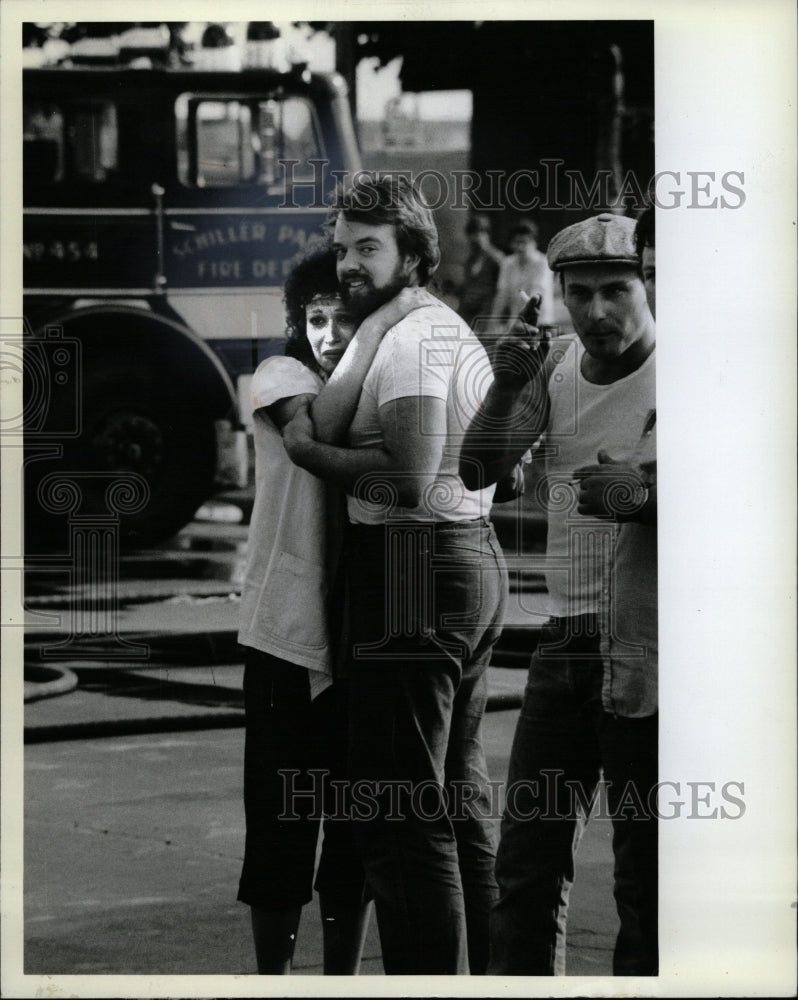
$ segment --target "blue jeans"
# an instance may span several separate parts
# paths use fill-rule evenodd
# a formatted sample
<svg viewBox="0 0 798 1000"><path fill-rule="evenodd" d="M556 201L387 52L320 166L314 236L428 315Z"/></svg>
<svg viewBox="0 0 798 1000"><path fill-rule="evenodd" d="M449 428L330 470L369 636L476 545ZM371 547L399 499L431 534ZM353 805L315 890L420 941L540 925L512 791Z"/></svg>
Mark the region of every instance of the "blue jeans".
<svg viewBox="0 0 798 1000"><path fill-rule="evenodd" d="M496 821L480 732L487 696L486 669L501 628L507 591L506 566L492 526L485 519L425 526L354 527L351 532L348 565L353 657L350 667L350 775L357 828L368 882L374 897L386 974L484 974L487 965L490 911L497 897L495 877Z"/></svg>
<svg viewBox="0 0 798 1000"><path fill-rule="evenodd" d="M574 860L602 770L607 790L607 804L613 824L614 892L620 927L613 958L614 975L656 975L658 970L657 917L658 900L656 787L657 783L658 717L622 718L603 711L601 704L602 667L593 616L553 620L545 626L533 658L511 753L496 872L501 896L491 916L491 954L489 972L496 975L563 975L565 971L565 940L568 898L574 877Z"/></svg>

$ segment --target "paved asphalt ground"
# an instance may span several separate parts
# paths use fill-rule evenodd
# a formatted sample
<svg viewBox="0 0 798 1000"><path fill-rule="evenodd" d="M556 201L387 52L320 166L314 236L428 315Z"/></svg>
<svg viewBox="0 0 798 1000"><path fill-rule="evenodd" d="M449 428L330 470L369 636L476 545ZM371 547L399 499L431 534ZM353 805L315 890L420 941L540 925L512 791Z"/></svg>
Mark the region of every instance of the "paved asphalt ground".
<svg viewBox="0 0 798 1000"><path fill-rule="evenodd" d="M244 823L241 793L243 730L233 728L53 742L25 747L25 973L47 975L231 975L255 973L246 908L235 899L243 846ZM569 974L594 976L609 975L616 922L611 894L610 823L598 819L588 830L580 850L578 878L574 891L569 938ZM504 776L517 709L488 714L485 727L490 773L495 779ZM316 901L304 913L296 955L296 974L321 974L321 927ZM372 919L362 973L382 975L378 936Z"/></svg>
<svg viewBox="0 0 798 1000"><path fill-rule="evenodd" d="M69 607L76 596L46 582L29 589L29 627L26 639L24 786L24 972L31 975L247 975L255 973L247 909L235 899L243 848L241 663L235 641L238 566L245 532L241 525L193 525L162 551L125 557L122 562L114 624L119 639L82 637L67 659L52 665L40 657L41 648L68 633ZM617 923L612 896L611 826L607 820L595 818L582 841L570 916L568 974L605 977L611 973L611 954ZM505 652L490 669L490 704L483 728L492 780L503 782L525 677L523 664L541 618L534 586L517 588ZM321 929L316 901L304 913L296 954L295 974L321 974ZM383 975L376 922L372 919L362 973ZM107 656L121 641L147 645L145 657L114 660Z"/></svg>

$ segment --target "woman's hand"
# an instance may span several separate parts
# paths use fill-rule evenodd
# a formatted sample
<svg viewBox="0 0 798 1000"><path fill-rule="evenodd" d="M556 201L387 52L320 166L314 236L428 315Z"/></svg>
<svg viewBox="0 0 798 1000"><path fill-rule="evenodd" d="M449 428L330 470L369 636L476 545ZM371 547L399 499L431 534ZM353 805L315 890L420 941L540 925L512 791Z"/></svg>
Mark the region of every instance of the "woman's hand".
<svg viewBox="0 0 798 1000"><path fill-rule="evenodd" d="M404 288L393 298L381 306L363 321L358 331L358 335L369 331L377 335L382 336L390 329L395 326L416 309L438 304L439 300L425 288L418 286Z"/></svg>

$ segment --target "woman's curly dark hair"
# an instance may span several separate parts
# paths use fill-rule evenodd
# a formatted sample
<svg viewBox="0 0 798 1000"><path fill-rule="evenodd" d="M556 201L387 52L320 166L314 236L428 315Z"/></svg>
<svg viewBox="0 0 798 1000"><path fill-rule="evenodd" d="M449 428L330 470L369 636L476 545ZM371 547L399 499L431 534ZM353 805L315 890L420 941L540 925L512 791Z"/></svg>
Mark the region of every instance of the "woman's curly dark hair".
<svg viewBox="0 0 798 1000"><path fill-rule="evenodd" d="M336 296L340 294L336 268L336 260L329 241L314 245L298 257L284 285L284 301L286 317L286 342L285 354L298 360L317 373L319 369L306 334L306 306L317 295Z"/></svg>

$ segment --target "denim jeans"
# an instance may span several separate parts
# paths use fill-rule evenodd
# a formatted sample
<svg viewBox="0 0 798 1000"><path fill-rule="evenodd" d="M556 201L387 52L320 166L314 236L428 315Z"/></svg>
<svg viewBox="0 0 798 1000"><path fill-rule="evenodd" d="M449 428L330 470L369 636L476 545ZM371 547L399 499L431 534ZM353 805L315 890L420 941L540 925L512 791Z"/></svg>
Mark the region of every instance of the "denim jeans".
<svg viewBox="0 0 798 1000"><path fill-rule="evenodd" d="M496 872L501 896L491 916L491 952L489 972L496 975L564 975L568 896L573 882L575 853L589 816L592 799L603 770L609 814L613 821L614 893L620 924L613 960L614 975L656 975L658 970L657 919L657 823L656 806L658 717L622 718L603 711L601 704L602 667L593 616L553 620L546 625L533 658L511 753Z"/></svg>
<svg viewBox="0 0 798 1000"><path fill-rule="evenodd" d="M481 738L481 723L487 699L486 669L501 628L507 590L506 566L492 526L484 518L474 521L424 525L357 526L351 530L348 564L353 656L350 669L350 778L364 865L375 904L386 974L484 974L487 965L490 910L498 897L494 871L497 829Z"/></svg>

